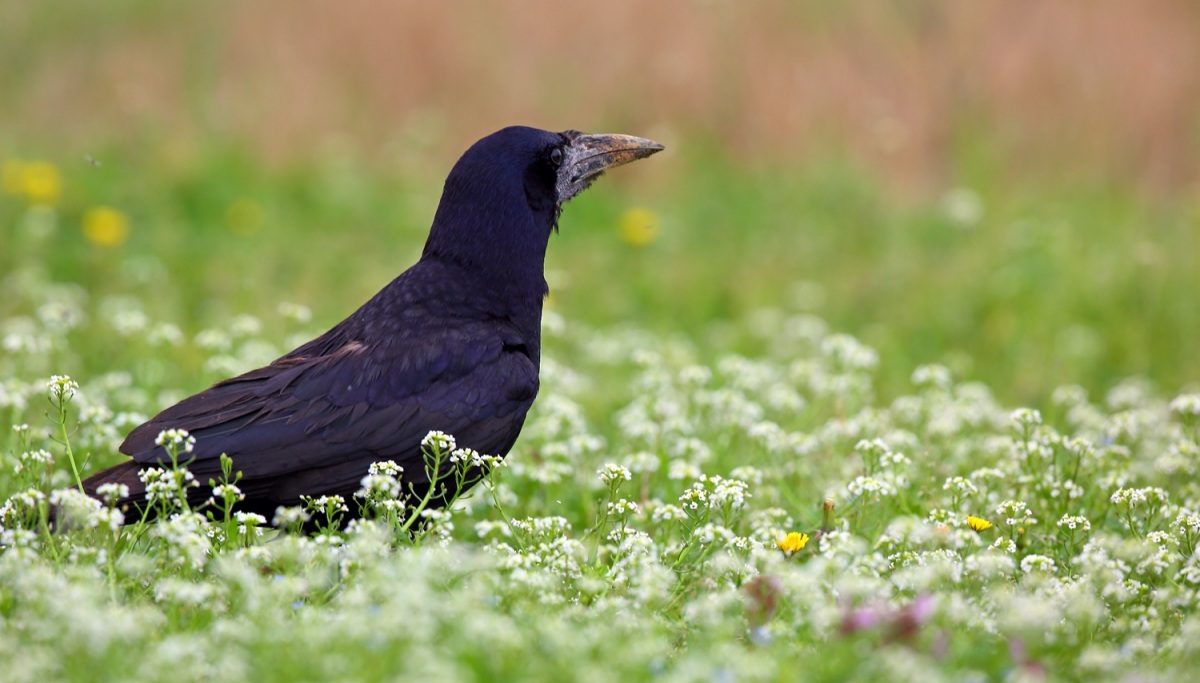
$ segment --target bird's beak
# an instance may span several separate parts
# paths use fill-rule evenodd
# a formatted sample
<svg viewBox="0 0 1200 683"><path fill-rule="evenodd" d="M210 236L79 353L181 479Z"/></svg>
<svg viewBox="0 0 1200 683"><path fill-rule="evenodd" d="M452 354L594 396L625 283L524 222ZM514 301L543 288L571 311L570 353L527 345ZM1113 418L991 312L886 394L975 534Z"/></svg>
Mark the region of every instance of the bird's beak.
<svg viewBox="0 0 1200 683"><path fill-rule="evenodd" d="M573 140L570 147L573 153L569 155L569 171L572 182L577 182L595 177L608 169L623 165L649 156L664 149L663 145L647 139L621 134L597 134L595 135L580 135Z"/></svg>
<svg viewBox="0 0 1200 683"><path fill-rule="evenodd" d="M664 149L663 145L647 139L621 134L589 134L567 133L571 138L570 144L565 148L566 154L559 172L559 199L560 203L576 195L584 189L596 178L609 169L647 157Z"/></svg>

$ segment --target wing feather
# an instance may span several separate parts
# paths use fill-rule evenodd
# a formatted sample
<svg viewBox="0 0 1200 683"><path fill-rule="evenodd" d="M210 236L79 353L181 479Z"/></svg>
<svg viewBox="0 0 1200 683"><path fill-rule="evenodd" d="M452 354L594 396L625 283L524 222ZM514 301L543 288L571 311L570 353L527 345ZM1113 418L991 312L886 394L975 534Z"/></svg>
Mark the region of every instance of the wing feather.
<svg viewBox="0 0 1200 683"><path fill-rule="evenodd" d="M460 444L487 453L505 453L515 440L538 388L537 367L530 357L512 351L501 337L476 328L428 334L410 343L400 340L372 345L351 341L322 355L290 355L270 365L220 383L169 408L132 432L120 448L139 464L159 464L170 461L165 450L153 442L163 429L184 428L198 440L188 466L201 482L220 473L219 455L226 452L251 488L257 480L270 480L276 493L310 485L316 489L344 486L350 472L355 486L371 461L394 459L409 472L420 472L420 441L433 428L456 435Z"/></svg>

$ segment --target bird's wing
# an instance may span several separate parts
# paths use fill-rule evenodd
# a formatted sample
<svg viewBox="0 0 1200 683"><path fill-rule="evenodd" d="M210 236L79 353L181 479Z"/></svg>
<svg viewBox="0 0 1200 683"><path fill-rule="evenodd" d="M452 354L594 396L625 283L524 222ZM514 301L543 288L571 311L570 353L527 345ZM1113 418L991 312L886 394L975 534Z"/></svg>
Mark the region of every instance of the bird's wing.
<svg viewBox="0 0 1200 683"><path fill-rule="evenodd" d="M266 367L222 382L171 407L130 433L120 449L141 464L169 463L167 452L154 442L162 429L186 429L197 441L193 452L182 457L200 481L220 474L219 454L227 453L250 487L255 479L273 483L317 470L362 472L369 461L392 459L405 467L406 475L422 472L420 442L429 431L437 429L456 436L459 444L486 453L503 453L511 446L538 389L537 367L517 338L480 323L369 343L353 340L306 346Z"/></svg>

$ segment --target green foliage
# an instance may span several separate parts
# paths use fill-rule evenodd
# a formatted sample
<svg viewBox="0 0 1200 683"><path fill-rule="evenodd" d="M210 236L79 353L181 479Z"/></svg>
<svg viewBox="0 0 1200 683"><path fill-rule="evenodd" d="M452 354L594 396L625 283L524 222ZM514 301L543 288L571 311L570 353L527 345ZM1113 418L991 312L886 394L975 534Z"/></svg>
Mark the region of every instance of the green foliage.
<svg viewBox="0 0 1200 683"><path fill-rule="evenodd" d="M874 379L890 359L808 314L765 308L730 323L761 352L747 357L719 347L713 327L691 339L624 326L599 328L547 313L542 395L515 450L504 463L456 446L451 435L432 433L425 439L426 476L453 488L488 473L469 495L437 511L392 462L374 466L353 500L327 496L275 512L276 531L260 515L228 512L239 498L237 462L228 460L209 500L197 503L186 494L199 485L185 468L193 437L174 430L159 436L174 465L145 472L160 520L122 526L116 489L93 501L76 490L77 475L114 462L116 445L129 427L160 406L174 375L147 363L75 380L26 370L128 342L157 357L196 355L205 371L218 374L257 362L268 326L246 317L194 336L162 333L161 322L57 298L62 286L40 285L34 318L4 320L22 335L10 354L22 363L0 386L0 500L0 650L9 680L309 680L546 679L711 680L996 678L1019 671L1073 681L1151 671L1180 676L1198 664L1200 395L1184 394L1167 403L1138 381L1123 382L1095 401L1077 384L1056 388L1046 410L1005 409L983 384L957 381L944 365L919 366L896 398L882 401ZM340 530L337 519L353 508L365 517Z"/></svg>
<svg viewBox="0 0 1200 683"><path fill-rule="evenodd" d="M666 334L691 334L763 306L811 312L871 344L890 359L877 381L886 396L903 391L909 369L923 363L945 363L964 378L982 380L1006 399L1041 405L1056 384L1075 383L1099 392L1128 376L1142 376L1171 392L1200 379L1200 359L1190 349L1200 332L1200 308L1190 304L1200 285L1195 207L1183 202L1150 203L1108 186L1056 188L1051 192L988 185L985 172L974 187L952 190L936 202L911 204L886 197L865 175L838 163L814 163L804 168L747 168L706 152L686 149L654 161L667 168L652 189L615 176L569 206L546 261L556 310L599 327L630 323ZM313 330L333 324L417 258L437 200L445 162L414 155L381 172L344 150L297 168L265 170L236 152L216 146L180 159L133 156L115 150L95 167L82 159L58 162L61 190L58 200L40 206L13 192L0 197L0 271L7 274L0 314L30 316L40 301L34 290L50 283L71 283L69 297L111 307L132 302L152 320L169 321L190 335L244 314L258 318L275 346L291 331L274 313L281 302L302 304L313 312ZM137 342L101 351L70 343L48 371L90 374L146 358ZM128 220L128 238L111 248L89 242L81 229L96 206L112 206ZM652 241L639 247L622 241L621 224L640 203L656 225ZM762 350L738 325L725 325L719 347L751 354ZM199 372L199 355L181 355L183 389L196 389L216 376Z"/></svg>

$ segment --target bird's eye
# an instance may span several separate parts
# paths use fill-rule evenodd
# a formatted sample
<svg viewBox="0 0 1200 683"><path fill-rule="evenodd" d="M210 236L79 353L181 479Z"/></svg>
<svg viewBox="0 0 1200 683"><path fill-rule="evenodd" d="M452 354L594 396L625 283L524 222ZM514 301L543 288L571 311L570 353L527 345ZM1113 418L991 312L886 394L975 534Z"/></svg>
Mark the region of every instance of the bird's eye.
<svg viewBox="0 0 1200 683"><path fill-rule="evenodd" d="M563 160L563 153L561 148L554 148L550 153L550 161L555 167L560 166Z"/></svg>

